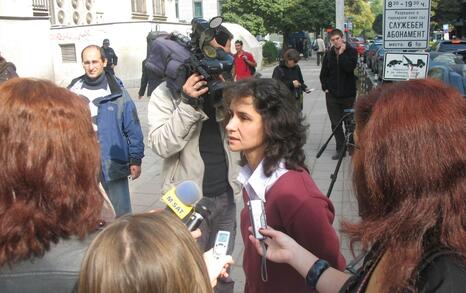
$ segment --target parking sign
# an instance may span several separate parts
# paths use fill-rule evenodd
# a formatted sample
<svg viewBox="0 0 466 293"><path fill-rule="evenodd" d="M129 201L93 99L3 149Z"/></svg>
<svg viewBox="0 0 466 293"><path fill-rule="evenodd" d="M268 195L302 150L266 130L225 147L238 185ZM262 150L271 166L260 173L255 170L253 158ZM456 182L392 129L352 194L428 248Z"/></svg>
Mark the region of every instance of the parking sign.
<svg viewBox="0 0 466 293"><path fill-rule="evenodd" d="M430 23L430 14L431 0L384 0L384 6L383 45L385 49L398 50L414 50L425 49L428 47Z"/></svg>

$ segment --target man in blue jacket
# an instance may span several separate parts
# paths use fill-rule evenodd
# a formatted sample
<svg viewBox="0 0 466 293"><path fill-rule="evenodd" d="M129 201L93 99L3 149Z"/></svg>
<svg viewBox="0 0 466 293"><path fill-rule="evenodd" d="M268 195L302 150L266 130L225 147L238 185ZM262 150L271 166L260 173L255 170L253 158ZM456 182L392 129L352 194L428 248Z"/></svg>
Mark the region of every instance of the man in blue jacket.
<svg viewBox="0 0 466 293"><path fill-rule="evenodd" d="M102 183L114 207L117 217L131 212L131 205L128 182L128 174L134 180L141 175L141 161L144 155L144 147L142 130L135 105L119 79L104 70L107 62L103 48L96 45L90 45L83 49L81 56L85 74L73 80L68 88L72 91L86 98L89 104L93 125L97 133L100 145L102 172Z"/></svg>

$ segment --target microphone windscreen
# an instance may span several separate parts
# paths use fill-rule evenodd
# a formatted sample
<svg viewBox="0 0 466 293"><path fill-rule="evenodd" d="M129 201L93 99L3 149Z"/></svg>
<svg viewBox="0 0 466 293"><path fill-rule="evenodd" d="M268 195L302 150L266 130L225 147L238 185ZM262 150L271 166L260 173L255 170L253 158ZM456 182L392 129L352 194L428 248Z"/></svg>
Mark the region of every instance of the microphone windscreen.
<svg viewBox="0 0 466 293"><path fill-rule="evenodd" d="M176 190L175 191L176 195L180 201L186 205L192 206L193 205L201 198L201 194L200 189L197 184L193 181L191 181L187 180L182 182L176 186Z"/></svg>

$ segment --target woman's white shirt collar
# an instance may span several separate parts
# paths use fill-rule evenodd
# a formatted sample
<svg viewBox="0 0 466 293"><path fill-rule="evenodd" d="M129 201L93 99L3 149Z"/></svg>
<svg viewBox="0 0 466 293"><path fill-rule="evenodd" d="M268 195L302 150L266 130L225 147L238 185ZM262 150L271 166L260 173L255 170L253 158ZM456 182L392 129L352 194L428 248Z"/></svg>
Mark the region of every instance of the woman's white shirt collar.
<svg viewBox="0 0 466 293"><path fill-rule="evenodd" d="M248 194L250 199L260 199L265 202L266 201L265 196L266 193L280 177L288 171L285 166L284 160L280 161L278 168L272 173L270 177L267 177L264 173L263 162L265 161L262 160L254 171L250 169L248 165L241 167L238 177L238 179L246 190Z"/></svg>

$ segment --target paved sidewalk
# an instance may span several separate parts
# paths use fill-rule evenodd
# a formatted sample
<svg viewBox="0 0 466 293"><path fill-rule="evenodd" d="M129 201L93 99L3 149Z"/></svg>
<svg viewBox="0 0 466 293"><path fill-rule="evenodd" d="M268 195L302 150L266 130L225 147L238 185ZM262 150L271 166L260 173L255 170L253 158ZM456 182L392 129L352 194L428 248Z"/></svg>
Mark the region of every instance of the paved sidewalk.
<svg viewBox="0 0 466 293"><path fill-rule="evenodd" d="M335 143L333 138L319 159L315 157L320 148L331 134L330 124L325 105L325 96L320 87L319 76L320 68L316 64L315 55L307 61L303 60L299 62L305 81L309 88L315 88L313 92L304 96L304 112L310 125L307 142L305 149L308 164L312 177L324 194L326 194L330 181L330 175L336 167L336 162L330 158L335 153ZM141 212L164 206L160 201L161 172L162 160L146 146L142 167L142 174L140 178L130 183L134 212ZM338 233L341 219L357 220L357 204L353 196L351 182L350 160L347 155L343 161L330 198L335 206L336 214L334 226ZM242 268L242 261L243 245L241 234L238 229L233 256L235 263L232 270L232 277L236 281L235 292L243 292L244 282L244 276ZM138 89L132 87L129 91L136 104L143 128L143 132L146 137L148 132L147 117L147 111L148 97L138 101L137 96ZM347 239L341 237L342 251L348 263L353 257L350 252ZM271 77L274 67L266 67L260 72L263 77ZM243 204L241 200L237 205L238 220ZM147 146L147 136L145 140Z"/></svg>

